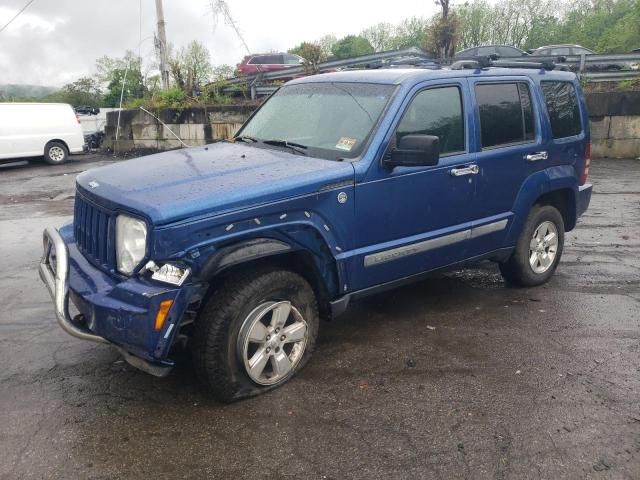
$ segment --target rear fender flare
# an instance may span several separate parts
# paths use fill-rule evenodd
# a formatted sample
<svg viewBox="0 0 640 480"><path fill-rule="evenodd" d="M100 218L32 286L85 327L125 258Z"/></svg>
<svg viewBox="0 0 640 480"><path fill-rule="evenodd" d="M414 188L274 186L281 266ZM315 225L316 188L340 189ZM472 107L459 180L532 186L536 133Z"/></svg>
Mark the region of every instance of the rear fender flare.
<svg viewBox="0 0 640 480"><path fill-rule="evenodd" d="M553 191L569 189L573 192L574 198L573 205L575 208L577 197L577 179L575 169L570 165L563 165L548 168L530 175L523 184L516 198L513 209L514 215L514 220L511 225L506 237L504 246L513 246L525 225L529 212L538 199L542 196ZM575 217L576 212L572 212L572 217Z"/></svg>

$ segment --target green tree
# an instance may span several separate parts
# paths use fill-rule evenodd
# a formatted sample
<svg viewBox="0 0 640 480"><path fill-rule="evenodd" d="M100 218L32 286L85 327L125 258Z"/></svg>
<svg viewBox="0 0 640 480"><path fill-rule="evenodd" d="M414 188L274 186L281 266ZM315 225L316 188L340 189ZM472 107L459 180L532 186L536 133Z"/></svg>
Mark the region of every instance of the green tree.
<svg viewBox="0 0 640 480"><path fill-rule="evenodd" d="M382 22L365 29L360 33L360 36L368 40L371 45L376 52L391 50L393 47L393 42L395 34L395 27L391 24L386 22Z"/></svg>
<svg viewBox="0 0 640 480"><path fill-rule="evenodd" d="M337 41L336 35L328 34L322 37L315 42L322 50L323 54L327 58L332 55L332 49Z"/></svg>
<svg viewBox="0 0 640 480"><path fill-rule="evenodd" d="M456 14L450 11L450 0L439 0L435 2L441 7L441 16L435 18L427 30L427 37L424 45L425 49L434 55L439 58L448 58L454 55L458 40L459 32L459 22Z"/></svg>
<svg viewBox="0 0 640 480"><path fill-rule="evenodd" d="M424 47L427 39L428 30L430 25L430 20L420 17L413 16L403 20L396 26L394 34L389 43L390 49L402 49L410 47Z"/></svg>
<svg viewBox="0 0 640 480"><path fill-rule="evenodd" d="M135 65L130 65L128 70L119 68L114 69L111 73L111 79L107 86L107 92L104 98L104 104L108 107L118 107L120 104L120 97L122 92L123 103L128 103L134 99L139 99L144 98L147 93L147 89L138 63Z"/></svg>
<svg viewBox="0 0 640 480"><path fill-rule="evenodd" d="M312 43L303 43L299 54L303 59L303 66L307 74L316 74L319 70L318 65L326 60L326 56L322 48L318 44Z"/></svg>
<svg viewBox="0 0 640 480"><path fill-rule="evenodd" d="M579 0L574 2L550 0L502 0L490 5L486 0L472 0L456 8L455 13L460 19L460 49L485 44L509 44L523 49L536 48L543 45L568 43L581 45L599 52L626 52L640 45L640 0Z"/></svg>
<svg viewBox="0 0 640 480"><path fill-rule="evenodd" d="M89 77L82 77L74 82L63 86L61 91L56 94L64 103L68 103L75 106L84 105L94 107L98 107L102 106L103 100L103 95L99 83L96 79Z"/></svg>
<svg viewBox="0 0 640 480"><path fill-rule="evenodd" d="M142 59L131 51L127 51L123 58L118 58L103 56L96 61L96 82L105 86L104 105L108 107L118 107L120 103L120 97L122 90L123 81L124 81L123 104L129 102L134 99L141 99L147 94L148 90L142 70Z"/></svg>
<svg viewBox="0 0 640 480"><path fill-rule="evenodd" d="M322 62L326 61L327 57L322 47L316 42L304 42L288 51L287 52L301 56L303 59L303 63L302 63L306 73L311 74L318 73L318 65Z"/></svg>
<svg viewBox="0 0 640 480"><path fill-rule="evenodd" d="M170 71L176 86L185 92L188 96L196 96L202 87L208 83L211 78L213 70L208 49L204 45L195 40L171 55L169 62Z"/></svg>
<svg viewBox="0 0 640 480"><path fill-rule="evenodd" d="M368 40L362 36L348 35L334 44L331 51L336 58L347 58L365 55L373 53L374 49Z"/></svg>

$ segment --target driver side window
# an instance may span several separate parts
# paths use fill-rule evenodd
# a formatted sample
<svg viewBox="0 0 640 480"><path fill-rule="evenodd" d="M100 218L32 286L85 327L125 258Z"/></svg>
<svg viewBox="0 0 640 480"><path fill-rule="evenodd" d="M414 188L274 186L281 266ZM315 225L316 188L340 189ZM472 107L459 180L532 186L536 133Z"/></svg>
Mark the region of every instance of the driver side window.
<svg viewBox="0 0 640 480"><path fill-rule="evenodd" d="M394 144L399 145L400 140L403 136L411 134L418 134L438 136L441 155L465 151L464 120L460 88L454 86L433 88L421 91L413 99L407 109L396 131Z"/></svg>

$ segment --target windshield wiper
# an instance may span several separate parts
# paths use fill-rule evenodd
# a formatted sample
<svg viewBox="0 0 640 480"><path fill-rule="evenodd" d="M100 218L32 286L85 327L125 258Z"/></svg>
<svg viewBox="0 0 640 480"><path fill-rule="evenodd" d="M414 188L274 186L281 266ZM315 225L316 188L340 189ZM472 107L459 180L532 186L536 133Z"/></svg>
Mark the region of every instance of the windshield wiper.
<svg viewBox="0 0 640 480"><path fill-rule="evenodd" d="M247 143L255 143L259 141L255 138L250 136L242 135L243 136L234 137L234 141L239 141Z"/></svg>
<svg viewBox="0 0 640 480"><path fill-rule="evenodd" d="M307 155L306 151L308 147L302 144L285 140L277 139L270 139L268 140L263 140L262 143L269 145L286 147L298 153L303 155Z"/></svg>

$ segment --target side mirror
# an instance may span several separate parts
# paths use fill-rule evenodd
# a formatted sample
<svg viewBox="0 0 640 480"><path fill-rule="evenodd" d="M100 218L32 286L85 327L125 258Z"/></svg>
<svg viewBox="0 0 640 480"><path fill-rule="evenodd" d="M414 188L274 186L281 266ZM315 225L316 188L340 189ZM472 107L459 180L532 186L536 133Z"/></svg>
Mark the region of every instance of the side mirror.
<svg viewBox="0 0 640 480"><path fill-rule="evenodd" d="M397 148L391 150L389 158L385 159L384 163L392 168L396 166L406 166L410 167L423 166L433 166L438 164L439 158L439 137L435 136L418 134L413 134L402 137Z"/></svg>

